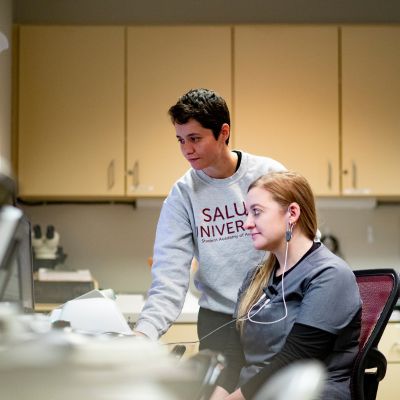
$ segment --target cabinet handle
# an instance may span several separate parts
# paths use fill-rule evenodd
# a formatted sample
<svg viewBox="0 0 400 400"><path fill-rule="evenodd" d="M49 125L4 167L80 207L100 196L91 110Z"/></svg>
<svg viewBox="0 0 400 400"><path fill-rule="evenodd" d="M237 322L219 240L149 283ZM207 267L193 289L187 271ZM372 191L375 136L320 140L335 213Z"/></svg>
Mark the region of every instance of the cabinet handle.
<svg viewBox="0 0 400 400"><path fill-rule="evenodd" d="M356 165L354 161L352 161L352 188L355 189L357 188L357 169Z"/></svg>
<svg viewBox="0 0 400 400"><path fill-rule="evenodd" d="M133 168L127 171L127 174L131 176L132 176L132 190L136 190L139 186L139 162L137 161L135 161L134 165L133 163Z"/></svg>
<svg viewBox="0 0 400 400"><path fill-rule="evenodd" d="M114 159L110 161L110 162L107 169L107 178L108 182L107 184L108 190L110 190L114 187L115 183L115 161Z"/></svg>
<svg viewBox="0 0 400 400"><path fill-rule="evenodd" d="M332 189L332 164L329 160L328 165L328 178L327 182L329 190L330 189Z"/></svg>

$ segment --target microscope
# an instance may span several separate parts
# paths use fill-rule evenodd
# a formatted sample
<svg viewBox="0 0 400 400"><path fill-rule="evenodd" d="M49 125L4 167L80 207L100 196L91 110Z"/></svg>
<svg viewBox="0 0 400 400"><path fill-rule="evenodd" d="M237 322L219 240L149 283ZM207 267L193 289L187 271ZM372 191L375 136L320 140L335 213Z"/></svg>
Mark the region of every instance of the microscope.
<svg viewBox="0 0 400 400"><path fill-rule="evenodd" d="M34 254L33 261L33 267L35 272L40 268L54 269L58 264L63 264L67 256L63 251L63 248L59 245L60 241L60 236L53 225L48 225L45 232L43 232L41 226L37 224L33 226L32 233L32 246Z"/></svg>

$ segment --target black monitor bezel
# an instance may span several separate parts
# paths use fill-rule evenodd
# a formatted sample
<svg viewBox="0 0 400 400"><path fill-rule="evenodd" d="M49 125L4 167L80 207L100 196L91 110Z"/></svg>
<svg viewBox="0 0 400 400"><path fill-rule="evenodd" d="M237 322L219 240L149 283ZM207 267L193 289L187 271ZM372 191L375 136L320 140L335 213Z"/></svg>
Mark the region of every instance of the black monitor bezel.
<svg viewBox="0 0 400 400"><path fill-rule="evenodd" d="M23 311L28 313L34 311L34 290L33 267L31 236L31 224L27 217L22 212L15 215L15 220L10 222L10 236L6 239L8 240L7 247L0 262L0 270L6 269L6 276L0 288L0 301L12 301L17 302ZM8 299L4 297L15 266L15 262L17 263L18 285L18 300ZM8 207L15 209L15 207L9 206L2 206L0 211L6 212Z"/></svg>

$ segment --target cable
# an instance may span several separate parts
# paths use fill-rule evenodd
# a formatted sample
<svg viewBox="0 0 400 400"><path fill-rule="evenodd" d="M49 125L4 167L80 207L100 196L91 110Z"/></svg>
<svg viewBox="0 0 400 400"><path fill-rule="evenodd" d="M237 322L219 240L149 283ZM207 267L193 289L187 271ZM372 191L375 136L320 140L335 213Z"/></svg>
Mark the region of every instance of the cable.
<svg viewBox="0 0 400 400"><path fill-rule="evenodd" d="M285 319L288 315L287 306L285 298L284 283L284 278L286 270L287 264L288 249L289 245L289 241L287 241L286 246L284 264L283 272L281 281L282 293L284 308L285 311L283 317L273 321L256 321L251 318L253 317L259 313L270 301L270 299L267 299L261 307L251 315L250 314L251 312L257 305L265 296L265 294L250 308L247 314L247 318L246 319L254 323L258 324L267 325L279 322Z"/></svg>
<svg viewBox="0 0 400 400"><path fill-rule="evenodd" d="M209 336L213 334L219 330L230 324L239 320L245 316L247 314L245 314L240 318L235 318L230 321L227 322L208 333L199 339L195 341L179 342L174 342L166 343L165 345L185 344L195 344L199 343L203 340Z"/></svg>

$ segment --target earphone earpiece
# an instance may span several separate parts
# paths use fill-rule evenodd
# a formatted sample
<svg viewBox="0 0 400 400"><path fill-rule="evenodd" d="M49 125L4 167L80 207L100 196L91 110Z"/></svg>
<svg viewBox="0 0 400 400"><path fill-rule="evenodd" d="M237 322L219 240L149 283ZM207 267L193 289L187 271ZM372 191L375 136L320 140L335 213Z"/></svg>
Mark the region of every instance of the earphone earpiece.
<svg viewBox="0 0 400 400"><path fill-rule="evenodd" d="M288 242L291 240L293 231L293 226L294 228L295 223L290 222L291 213L290 212L290 208L287 209L288 216L287 220L286 233L286 242Z"/></svg>
<svg viewBox="0 0 400 400"><path fill-rule="evenodd" d="M290 215L290 211L288 209L289 215L289 216L287 220L286 233L286 241L289 242L291 240L292 236L293 226L294 224L290 222L290 218L289 220Z"/></svg>
<svg viewBox="0 0 400 400"><path fill-rule="evenodd" d="M290 241L292 237L292 233L293 225L289 225L288 229L286 231L286 241L288 242Z"/></svg>

